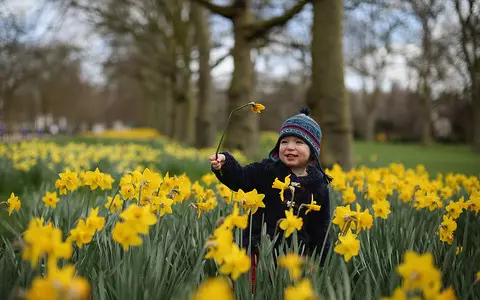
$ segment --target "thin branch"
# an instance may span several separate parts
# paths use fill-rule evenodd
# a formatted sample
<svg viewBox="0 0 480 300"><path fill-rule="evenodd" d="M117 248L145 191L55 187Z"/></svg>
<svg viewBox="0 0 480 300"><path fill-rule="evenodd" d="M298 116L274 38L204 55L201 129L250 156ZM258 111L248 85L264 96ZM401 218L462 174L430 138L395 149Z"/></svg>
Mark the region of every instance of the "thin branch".
<svg viewBox="0 0 480 300"><path fill-rule="evenodd" d="M212 12L220 15L226 18L230 19L234 17L235 13L235 8L232 6L221 6L213 3L209 0L192 0L200 4L211 11Z"/></svg>
<svg viewBox="0 0 480 300"><path fill-rule="evenodd" d="M265 20L260 20L248 26L250 31L249 39L252 39L263 36L268 31L272 28L276 26L281 26L285 24L292 18L297 14L301 12L303 8L307 3L311 2L311 0L299 0L296 4L289 9L285 11L282 15L278 16Z"/></svg>
<svg viewBox="0 0 480 300"><path fill-rule="evenodd" d="M462 51L463 51L468 68L470 69L473 64L473 58L471 58L468 51L467 46L468 35L466 29L467 25L466 21L462 16L460 4L460 0L455 0L455 6L456 10L461 26L462 37L461 41Z"/></svg>
<svg viewBox="0 0 480 300"><path fill-rule="evenodd" d="M213 69L219 65L227 58L232 54L232 50L231 48L228 52L219 58L212 64L211 69Z"/></svg>

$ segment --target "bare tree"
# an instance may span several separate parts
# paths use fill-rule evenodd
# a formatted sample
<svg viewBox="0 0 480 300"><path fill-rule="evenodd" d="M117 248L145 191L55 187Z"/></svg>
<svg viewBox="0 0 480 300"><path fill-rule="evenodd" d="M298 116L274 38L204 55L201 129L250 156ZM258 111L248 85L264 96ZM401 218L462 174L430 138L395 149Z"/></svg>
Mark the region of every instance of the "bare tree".
<svg viewBox="0 0 480 300"><path fill-rule="evenodd" d="M402 25L402 21L393 8L385 5L374 4L363 8L362 14L351 14L347 20L347 33L348 37L347 42L350 46L347 52L346 64L363 78L363 91L361 99L363 104L364 118L362 129L364 139L371 141L375 139L375 129L382 86L385 82L386 71L390 66L389 60L392 53L392 37L398 27Z"/></svg>
<svg viewBox="0 0 480 300"><path fill-rule="evenodd" d="M165 125L163 131L170 136L191 145L195 143L196 102L192 92L192 76L191 67L193 40L191 10L189 1L151 1L147 0L137 1L110 0L106 3L90 2L86 5L75 1L74 6L81 9L89 14L97 29L116 43L122 45L121 50L116 47L112 47L113 51L126 51L130 62L128 69L133 78L138 79L145 90L145 96L150 99L149 104L157 113L152 116ZM110 67L114 66L115 62L111 60ZM125 52L118 55L125 56Z"/></svg>
<svg viewBox="0 0 480 300"><path fill-rule="evenodd" d="M473 109L473 150L480 153L480 5L478 1L470 0L466 1L454 0L455 10L459 20L461 33L460 37L463 60L465 61L468 71L470 83L469 86L469 92Z"/></svg>
<svg viewBox="0 0 480 300"><path fill-rule="evenodd" d="M433 27L436 23L440 15L444 10L445 7L443 1L437 0L407 0L412 10L412 14L420 24L421 28L421 56L412 64L418 72L419 75L418 88L421 100L423 113L422 118L423 125L421 141L423 145L429 145L433 142L432 135L432 91L431 87L434 79L434 67L436 57L434 47Z"/></svg>
<svg viewBox="0 0 480 300"><path fill-rule="evenodd" d="M254 84L253 67L251 53L254 41L260 37L265 36L272 28L286 24L293 16L300 12L309 1L307 0L298 0L291 7L284 10L280 15L261 20L255 20L253 13L252 0L235 0L229 5L224 6L215 4L208 0L192 0L201 4L214 13L229 19L233 23L234 46L231 52L233 57L234 65L234 69L228 93L229 99L228 110L230 111L243 104L253 101ZM240 113L233 115L225 141L225 146L230 149L238 149L244 151L248 154L255 154L258 148L258 117L251 114L247 115Z"/></svg>
<svg viewBox="0 0 480 300"><path fill-rule="evenodd" d="M347 96L344 84L344 64L342 40L343 8L343 3L336 0L314 0L313 4L312 47L311 51L312 61L311 84L307 97L307 103L312 109L312 114L320 123L324 137L322 141L322 161L327 167L337 162L347 170L354 166L353 155L353 139L349 100Z"/></svg>
<svg viewBox="0 0 480 300"><path fill-rule="evenodd" d="M210 147L214 145L216 132L215 127L214 105L212 100L213 100L211 71L210 58L211 44L210 31L208 21L209 12L207 10L196 3L192 3L192 18L195 25L195 42L198 54L199 67L198 88L198 109L196 123L196 141L195 146L199 148Z"/></svg>

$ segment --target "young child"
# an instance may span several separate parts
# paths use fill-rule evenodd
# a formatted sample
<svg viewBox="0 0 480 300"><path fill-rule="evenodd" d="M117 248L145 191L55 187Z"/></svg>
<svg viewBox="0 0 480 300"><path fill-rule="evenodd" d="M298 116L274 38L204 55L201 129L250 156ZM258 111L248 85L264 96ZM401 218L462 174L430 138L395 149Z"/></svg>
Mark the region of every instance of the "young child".
<svg viewBox="0 0 480 300"><path fill-rule="evenodd" d="M326 238L322 258L322 262L330 246L327 230L330 219L330 206L328 184L332 179L321 168L319 158L322 133L320 127L309 115L309 109L302 109L301 113L286 120L281 127L280 134L276 145L270 153L269 158L242 167L232 155L227 152L211 155L210 160L213 171L220 181L234 191L241 189L246 192L256 189L258 193L265 194L264 203L266 208L261 208L253 215L251 245L253 253L257 253L257 248L260 240L262 225L262 217L266 225L266 232L273 239L275 231L280 234L277 244L282 240L283 231L277 227L280 219L285 218L285 211L290 209L287 203L291 200L292 194L288 189L284 191L284 202L280 197L279 189L272 188L275 177L284 182L286 177L290 175L291 182L297 182L301 187L295 187L293 214L297 215L298 209L301 204L310 204L312 199L321 207L320 211L311 211L305 215L307 208L302 208L299 216L303 218L303 227L298 233L298 240L305 246L306 254L311 254L315 248L318 255ZM250 229L246 228L243 235L243 247L248 247Z"/></svg>

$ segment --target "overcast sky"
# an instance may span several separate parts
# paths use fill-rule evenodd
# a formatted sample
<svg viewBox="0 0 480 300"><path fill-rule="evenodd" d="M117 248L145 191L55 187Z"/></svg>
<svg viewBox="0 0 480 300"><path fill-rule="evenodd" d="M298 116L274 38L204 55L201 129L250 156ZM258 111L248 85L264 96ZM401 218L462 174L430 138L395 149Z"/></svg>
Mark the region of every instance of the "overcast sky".
<svg viewBox="0 0 480 300"><path fill-rule="evenodd" d="M63 18L59 18L57 11L50 8L44 11L37 23L37 29L32 40L39 42L47 43L53 40L58 40L72 43L84 49L84 78L101 83L103 78L101 64L109 55L108 45L97 35L91 29L86 19L77 13L69 13ZM388 56L389 66L384 75L383 87L388 90L393 80L404 86L411 86L415 84L415 78L406 66L406 59L404 55L397 54ZM286 76L291 69L301 68L301 65L292 58L278 57L272 56L269 67L260 59L256 65L256 69L261 72L267 72L272 76L280 78ZM39 6L40 1L30 0L7 0L7 11L23 15L28 19L32 17ZM214 79L223 85L228 84L233 66L233 59L229 57L213 70ZM348 68L345 69L345 83L347 88L358 90L362 85L361 77ZM406 44L398 38L395 47L407 55L413 55L418 51L418 47L411 43ZM212 62L223 55L233 44L233 40L230 36L223 39L225 47L212 51ZM288 30L296 35L308 35L309 28L308 24L300 28L294 24L290 24ZM229 23L218 17L213 17L212 23L225 25L224 30L229 28ZM45 34L49 26L56 28L53 34ZM308 16L309 12L304 13Z"/></svg>

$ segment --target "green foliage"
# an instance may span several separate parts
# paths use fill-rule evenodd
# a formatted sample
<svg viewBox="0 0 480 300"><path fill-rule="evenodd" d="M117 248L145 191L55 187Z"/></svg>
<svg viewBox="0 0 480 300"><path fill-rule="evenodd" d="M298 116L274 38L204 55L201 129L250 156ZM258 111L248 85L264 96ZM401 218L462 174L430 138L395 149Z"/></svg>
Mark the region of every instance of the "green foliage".
<svg viewBox="0 0 480 300"><path fill-rule="evenodd" d="M376 218L372 229L359 233L360 253L347 264L340 255L333 252L333 242L323 268L320 264L318 256L308 257L303 269L303 275L311 279L314 289L326 299L378 299L383 296L390 296L393 290L402 283L396 268L403 260L404 251L409 250L433 253L436 265L441 269L444 288L453 287L459 299L480 299L480 284L473 285L476 272L480 271L480 217L469 211L463 212L459 219L453 246L441 242L437 234L444 210L416 209L402 203L395 192L389 199L392 211L387 220ZM148 236L143 237L143 245L124 251L120 245L112 240L112 228L119 219L118 212L108 216L104 229L96 233L91 243L81 248L75 246L72 258L62 263L74 263L78 274L87 278L91 285L93 299L190 299L198 284L208 277L218 275L218 268L213 260L205 260L205 242L215 229L219 220L231 212L233 206L225 204L218 196L219 205L212 211L197 218L196 211L189 204L195 199L186 199L183 203L173 207L174 213L160 217L158 223L151 227ZM35 268L21 258L20 239L31 217L43 217L62 229L65 239L80 217L85 217L87 202L90 196L90 207L100 207L100 216L107 216L107 196L113 196L121 174L106 160L98 163L101 171L112 174L116 179L113 190L106 192L98 191L90 192L87 187L83 187L71 194L63 196L56 209L46 208L41 199L45 192L54 190L54 183L57 175L40 163L27 173L15 170L7 159L0 159L1 168L0 179L4 201L12 191L18 193L22 202L21 210L8 216L4 207L0 207L0 277L0 299L7 299L17 294L22 289L30 287L33 278L45 272L45 261ZM245 274L233 283L237 299L282 299L285 287L291 284L287 271L276 266L274 242L264 234L261 241L254 296L251 292L250 273ZM164 173L177 174L186 173L194 181L210 170L203 157L187 160L164 156L156 167ZM332 191L332 215L336 205L342 205L340 192ZM368 208L372 211L372 203L357 194L362 209ZM387 144L385 150L377 151L379 165L388 153ZM330 234L334 242L339 232L338 227L334 224L330 229ZM457 245L464 248L457 256L456 251ZM467 194L463 191L454 200L463 195L468 199ZM302 245L293 245L298 250ZM239 230L234 236L240 237Z"/></svg>

